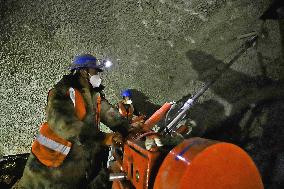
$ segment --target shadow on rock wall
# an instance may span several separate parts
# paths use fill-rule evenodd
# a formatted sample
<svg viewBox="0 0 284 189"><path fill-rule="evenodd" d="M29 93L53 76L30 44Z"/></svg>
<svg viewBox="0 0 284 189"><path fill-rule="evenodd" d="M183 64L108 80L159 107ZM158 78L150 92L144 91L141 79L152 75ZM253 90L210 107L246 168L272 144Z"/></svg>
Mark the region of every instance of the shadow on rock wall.
<svg viewBox="0 0 284 189"><path fill-rule="evenodd" d="M153 103L149 101L149 97L148 97L143 93L135 89L130 89L130 90L132 94L133 106L134 106L136 111L146 116L146 118L148 118L157 110L162 106L154 104Z"/></svg>
<svg viewBox="0 0 284 189"><path fill-rule="evenodd" d="M252 157L258 166L263 178L266 188L278 188L284 184L284 152L283 154L284 144L283 116L284 108L284 81L274 81L270 79L265 75L255 76L249 76L229 68L226 72L210 89L222 99L228 102L231 110L228 115L224 115L224 110L225 106L217 101L213 100L207 101L196 105L191 112L191 118L197 121L197 128L202 127L196 131L191 134L222 141L232 142L244 148ZM199 76L198 79L204 82L208 81L218 74L217 70L225 63L204 52L195 50L189 50L186 55L192 64L192 68L196 70Z"/></svg>
<svg viewBox="0 0 284 189"><path fill-rule="evenodd" d="M203 136L207 129L211 127L213 127L221 121L224 120L224 116L225 114L223 105L222 105L215 100L211 99L206 101L202 103L193 104L195 105L190 109L188 113L185 117L184 119L186 120L185 124L191 126L192 128L192 132L186 137L197 136ZM192 94L184 95L181 99L176 102L177 106L177 107L173 109L173 113L169 114L170 115L176 115L176 113L183 105L189 98L192 98ZM202 115L209 115L211 116L206 116L206 120ZM174 118L170 116L169 117L171 121ZM195 121L196 125L191 122L191 121Z"/></svg>
<svg viewBox="0 0 284 189"><path fill-rule="evenodd" d="M279 29L281 37L281 41L282 55L282 61L284 58L284 19L280 19L282 20L279 20Z"/></svg>
<svg viewBox="0 0 284 189"><path fill-rule="evenodd" d="M279 24L279 30L281 38L281 48L282 48L281 50L282 54L281 59L282 57L282 62L283 64L284 56L284 6L283 8L283 17L281 20L280 18L278 22Z"/></svg>

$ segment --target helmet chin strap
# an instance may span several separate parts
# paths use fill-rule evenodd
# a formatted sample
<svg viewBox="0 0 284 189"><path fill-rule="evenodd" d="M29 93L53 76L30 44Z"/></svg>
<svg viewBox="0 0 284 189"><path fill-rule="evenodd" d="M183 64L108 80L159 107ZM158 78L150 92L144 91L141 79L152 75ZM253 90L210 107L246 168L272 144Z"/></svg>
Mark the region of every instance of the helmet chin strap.
<svg viewBox="0 0 284 189"><path fill-rule="evenodd" d="M89 77L88 78L87 80L89 81L91 76L91 74L85 70L85 71Z"/></svg>

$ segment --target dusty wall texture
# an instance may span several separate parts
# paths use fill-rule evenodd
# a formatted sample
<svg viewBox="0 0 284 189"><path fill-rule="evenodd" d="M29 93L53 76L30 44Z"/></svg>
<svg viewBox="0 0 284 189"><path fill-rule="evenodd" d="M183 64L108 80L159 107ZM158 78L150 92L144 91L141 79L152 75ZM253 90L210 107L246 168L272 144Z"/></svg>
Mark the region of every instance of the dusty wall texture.
<svg viewBox="0 0 284 189"><path fill-rule="evenodd" d="M125 0L87 0L83 1L75 0L68 1L60 0L0 0L0 104L0 143L1 153L5 155L29 152L31 144L40 124L45 118L44 110L46 102L47 91L66 73L73 56L80 53L92 53L100 58L109 57L115 64L112 70L104 74L105 93L110 102L117 103L121 89L131 88L136 95L142 112L152 111L166 101L177 101L196 92L214 73L215 66L224 64L224 60L242 44L243 40L236 39L239 35L260 30L261 22L258 18L269 6L270 0ZM264 26L266 30L266 38L260 39L257 46L248 50L220 79L200 100L190 115L197 125L193 130L192 136L206 136L230 141L242 146L257 160L259 152L270 154L265 150L274 146L276 151L280 149L279 145L283 138L283 132L279 130L281 118L277 115L284 112L281 98L284 73L281 42L283 43L283 22L275 20L267 20ZM225 135L219 126L225 123L235 127L232 135ZM275 153L275 162L283 166L284 154ZM263 139L277 138L265 147L262 146ZM267 136L263 125L269 124L271 120L275 122L274 126L268 128ZM283 174L274 170L276 181ZM264 166L263 170L272 169L270 164ZM249 142L256 140L261 146ZM220 138L219 131L226 137ZM259 108L260 104L265 104Z"/></svg>

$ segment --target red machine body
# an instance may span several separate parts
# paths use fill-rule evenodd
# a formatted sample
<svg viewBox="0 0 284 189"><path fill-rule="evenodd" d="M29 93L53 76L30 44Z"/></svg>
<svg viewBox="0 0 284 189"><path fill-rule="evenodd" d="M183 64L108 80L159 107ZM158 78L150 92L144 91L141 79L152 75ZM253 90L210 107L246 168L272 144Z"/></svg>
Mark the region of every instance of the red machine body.
<svg viewBox="0 0 284 189"><path fill-rule="evenodd" d="M160 151L152 152L146 150L141 141L134 141L128 140L124 147L123 161L120 170L126 174L126 180L118 181L113 181L113 189L128 189L126 188L146 189L209 189L264 189L259 172L254 163L247 153L237 146L229 143L220 142L201 138L192 138L185 140L170 151L165 157Z"/></svg>
<svg viewBox="0 0 284 189"><path fill-rule="evenodd" d="M127 179L123 180L115 180L113 183L113 189L124 189L129 188L144 189L148 189L152 188L157 189L264 189L263 184L258 170L249 155L243 150L237 146L232 144L200 138L194 138L186 139L176 146L167 148L159 144L159 140L154 140L156 144L158 151L154 150L152 152L148 144L152 144L153 140L148 136L145 142L141 141L144 134L140 133L141 135L133 140L128 140L124 146L123 160L116 161L117 163L114 169L120 171L119 175ZM145 122L141 130L147 133L151 130L153 126L164 118L165 124L163 130L158 132L163 136L167 136L182 135L188 132L188 127L182 126L178 127L180 122L184 119L189 110L198 99L223 74L246 50L254 45L258 39L258 35L254 35L248 39L242 45L226 64L212 80L207 82L196 94L191 97L180 107L173 108L173 103L166 103L147 120ZM175 112L174 117L168 119L169 112ZM146 150L145 144L149 150Z"/></svg>
<svg viewBox="0 0 284 189"><path fill-rule="evenodd" d="M156 175L158 166L159 159L162 154L158 151L149 151L145 149L144 144L140 141L134 141L128 140L124 147L124 151L123 160L121 167L127 177L127 181L114 181L112 189L141 188L153 188L154 180L152 177ZM120 165L116 162L114 166L119 167Z"/></svg>
<svg viewBox="0 0 284 189"><path fill-rule="evenodd" d="M223 189L263 189L262 181L259 173L254 163L247 153L237 146L229 143L220 142L201 138L192 138L187 140L186 140L172 150L170 152L164 160L155 179L154 189Z"/></svg>

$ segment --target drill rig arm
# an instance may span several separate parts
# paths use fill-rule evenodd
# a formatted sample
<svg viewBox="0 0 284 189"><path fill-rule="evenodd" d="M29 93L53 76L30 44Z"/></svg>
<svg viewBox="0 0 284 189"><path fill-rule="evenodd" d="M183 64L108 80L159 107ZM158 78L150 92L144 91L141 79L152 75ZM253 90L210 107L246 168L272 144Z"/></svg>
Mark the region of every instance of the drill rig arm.
<svg viewBox="0 0 284 189"><path fill-rule="evenodd" d="M162 135L166 135L171 134L176 130L179 123L179 122L183 120L186 115L188 111L198 99L199 97L203 95L205 91L207 91L209 87L213 85L228 68L243 54L246 50L254 45L258 37L257 35L252 36L252 37L245 41L243 45L233 54L231 58L227 61L222 69L218 70L219 72L213 79L205 84L193 97L188 99L184 104L177 114L172 120L169 124L167 124L161 132Z"/></svg>

